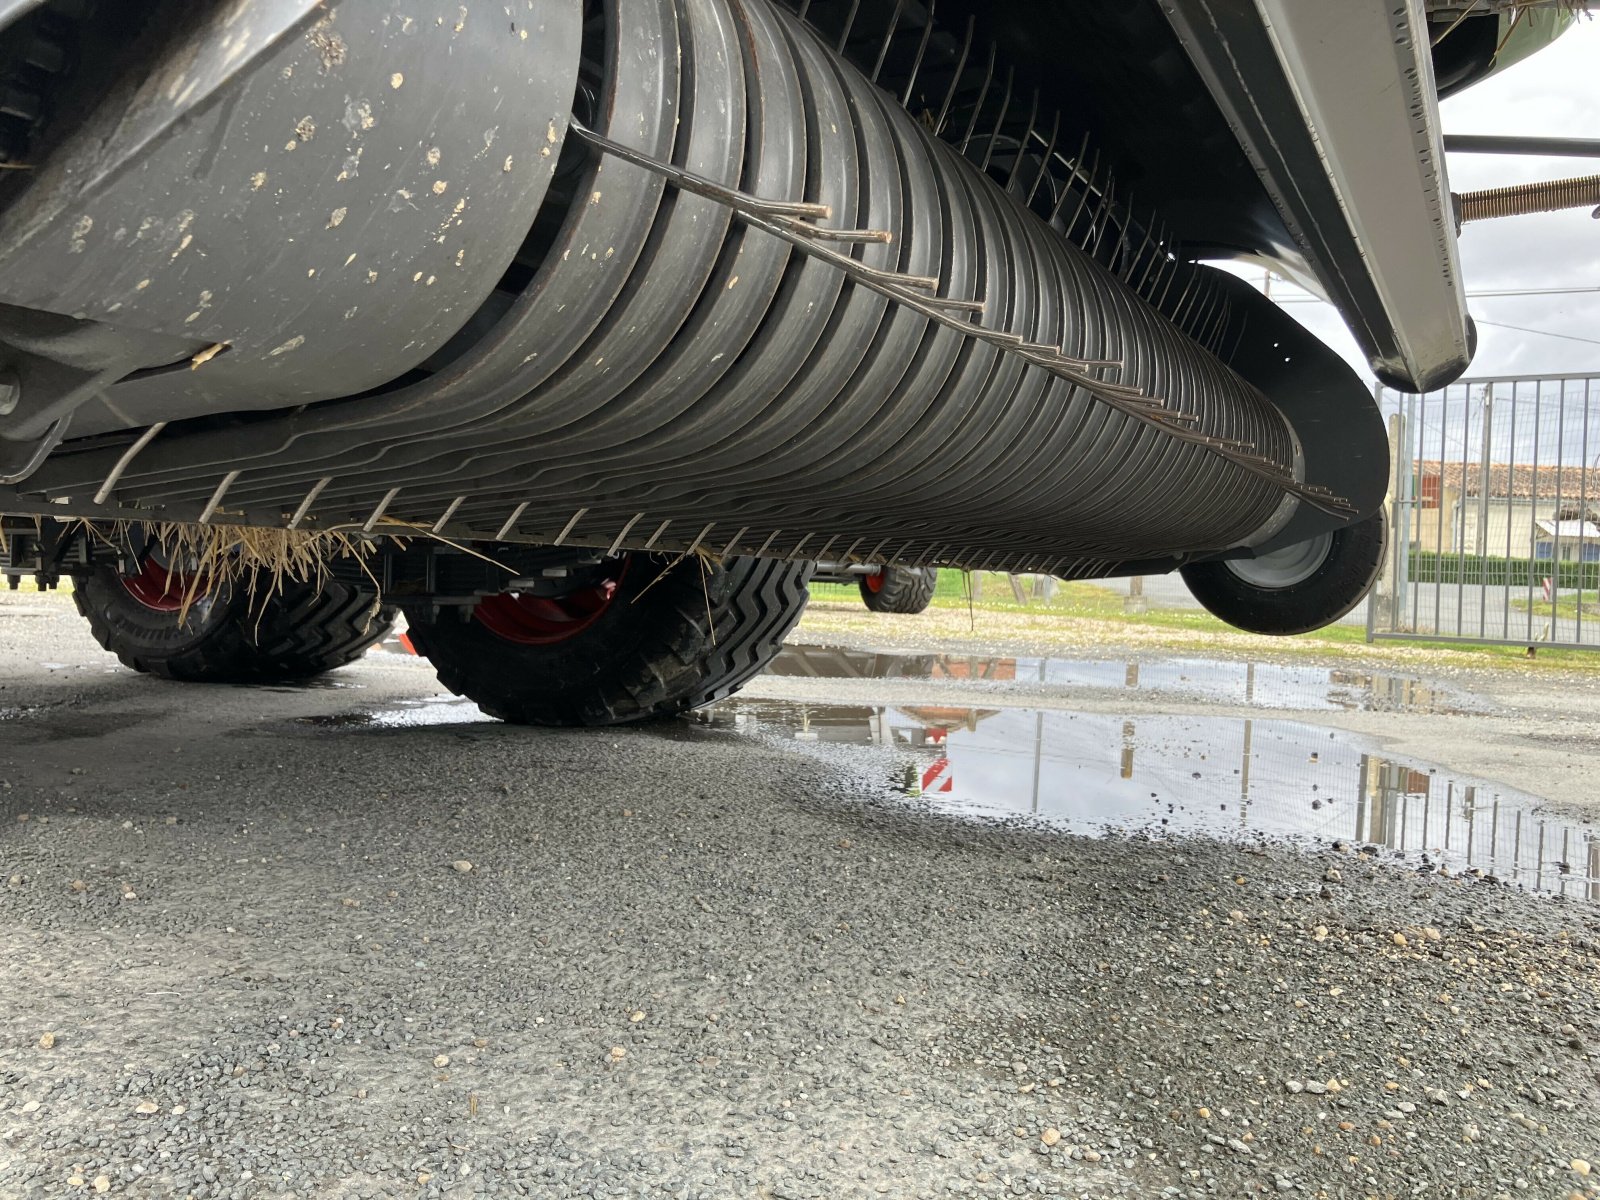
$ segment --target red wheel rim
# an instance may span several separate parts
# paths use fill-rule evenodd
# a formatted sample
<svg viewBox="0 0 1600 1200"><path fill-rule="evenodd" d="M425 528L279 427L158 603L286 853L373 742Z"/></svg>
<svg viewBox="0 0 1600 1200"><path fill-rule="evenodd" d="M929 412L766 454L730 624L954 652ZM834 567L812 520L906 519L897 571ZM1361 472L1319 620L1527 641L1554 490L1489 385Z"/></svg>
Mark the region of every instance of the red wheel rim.
<svg viewBox="0 0 1600 1200"><path fill-rule="evenodd" d="M625 567L625 562L613 577L553 598L513 592L487 597L476 606L475 617L489 631L504 640L520 645L547 645L562 642L577 636L595 624L612 604Z"/></svg>
<svg viewBox="0 0 1600 1200"><path fill-rule="evenodd" d="M205 588L196 586L194 576L170 571L150 557L146 557L138 574L120 576L122 585L129 594L143 606L157 612L177 612L206 594Z"/></svg>
<svg viewBox="0 0 1600 1200"><path fill-rule="evenodd" d="M863 576L867 590L875 594L881 592L884 585L884 573L880 570L879 572Z"/></svg>

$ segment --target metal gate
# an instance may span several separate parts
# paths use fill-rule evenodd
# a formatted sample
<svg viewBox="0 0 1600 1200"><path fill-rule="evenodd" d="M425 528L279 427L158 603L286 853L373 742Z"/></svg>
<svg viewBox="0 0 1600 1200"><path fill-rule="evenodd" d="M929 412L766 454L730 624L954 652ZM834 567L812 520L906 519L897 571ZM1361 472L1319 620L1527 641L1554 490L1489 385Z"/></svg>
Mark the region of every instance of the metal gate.
<svg viewBox="0 0 1600 1200"><path fill-rule="evenodd" d="M1600 649L1600 374L1466 380L1418 397L1380 388L1376 394L1389 426L1394 468L1389 497L1391 533L1385 570L1366 608L1369 637Z"/></svg>

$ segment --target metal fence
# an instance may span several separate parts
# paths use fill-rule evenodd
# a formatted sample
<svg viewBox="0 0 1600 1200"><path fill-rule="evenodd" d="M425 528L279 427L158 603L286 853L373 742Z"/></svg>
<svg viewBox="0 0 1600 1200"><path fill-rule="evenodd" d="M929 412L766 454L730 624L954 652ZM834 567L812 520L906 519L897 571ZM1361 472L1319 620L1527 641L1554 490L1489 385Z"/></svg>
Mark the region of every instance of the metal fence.
<svg viewBox="0 0 1600 1200"><path fill-rule="evenodd" d="M1600 648L1600 374L1466 380L1418 397L1380 389L1377 397L1388 421L1395 465L1390 490L1391 539L1384 573L1367 606L1368 636L1538 646Z"/></svg>

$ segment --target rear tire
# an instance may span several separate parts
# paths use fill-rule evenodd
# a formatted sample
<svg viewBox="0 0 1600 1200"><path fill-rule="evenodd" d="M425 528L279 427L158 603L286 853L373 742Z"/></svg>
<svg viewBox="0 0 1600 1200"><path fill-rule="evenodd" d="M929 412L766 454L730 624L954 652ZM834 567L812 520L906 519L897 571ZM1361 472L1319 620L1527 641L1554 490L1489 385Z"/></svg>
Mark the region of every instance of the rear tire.
<svg viewBox="0 0 1600 1200"><path fill-rule="evenodd" d="M182 682L246 684L301 681L354 661L388 632L397 614L370 591L339 582L285 582L278 592L269 576L258 577L253 597L247 582L220 586L182 605L183 591L175 587L169 594L142 592L107 562L74 579L74 599L98 643L134 670Z"/></svg>
<svg viewBox="0 0 1600 1200"><path fill-rule="evenodd" d="M938 572L936 568L919 568L896 566L885 566L876 575L862 576L859 585L863 601L868 609L875 612L907 615L921 613L928 608L936 591Z"/></svg>
<svg viewBox="0 0 1600 1200"><path fill-rule="evenodd" d="M1180 569L1183 579L1199 602L1221 620L1249 632L1278 636L1301 634L1330 625L1351 611L1369 593L1381 570L1387 541L1386 519L1382 511L1370 518L1255 559L1231 560L1191 564Z"/></svg>
<svg viewBox="0 0 1600 1200"><path fill-rule="evenodd" d="M593 585L564 601L530 600L521 616L500 597L465 621L448 612L430 622L411 622L408 633L417 651L431 661L443 686L509 723L548 726L604 726L684 712L727 697L765 667L780 651L787 633L799 619L806 603L810 564L738 557L717 565L698 558L672 563L656 555L629 554L616 564L603 590Z"/></svg>

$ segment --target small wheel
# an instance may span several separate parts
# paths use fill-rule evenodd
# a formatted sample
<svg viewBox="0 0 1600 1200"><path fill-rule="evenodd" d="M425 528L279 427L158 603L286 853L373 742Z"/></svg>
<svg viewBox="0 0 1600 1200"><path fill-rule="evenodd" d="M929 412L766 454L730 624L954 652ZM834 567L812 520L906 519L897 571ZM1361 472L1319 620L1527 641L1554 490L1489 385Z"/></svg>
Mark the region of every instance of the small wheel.
<svg viewBox="0 0 1600 1200"><path fill-rule="evenodd" d="M576 578L575 586L557 597L510 592L482 600L468 620L450 611L430 621L412 620L408 633L418 652L430 659L443 685L510 723L555 726L593 726L615 724L690 710L730 695L772 661L805 608L810 565L742 557L714 565L696 559L674 562L652 554L623 554Z"/></svg>
<svg viewBox="0 0 1600 1200"><path fill-rule="evenodd" d="M938 573L937 568L915 568L890 565L882 568L873 574L861 576L859 586L864 603L869 610L882 613L915 614L923 612L930 604L936 590Z"/></svg>
<svg viewBox="0 0 1600 1200"><path fill-rule="evenodd" d="M387 633L397 614L381 604L374 592L335 581L307 582L284 581L280 590L268 576L229 585L183 573L153 552L145 557L138 573L124 574L112 563L100 562L74 580L74 599L97 641L134 670L184 682L235 683L288 682L310 678L351 662Z"/></svg>
<svg viewBox="0 0 1600 1200"><path fill-rule="evenodd" d="M1367 595L1381 570L1387 538L1384 513L1375 516L1255 558L1197 563L1181 567L1181 575L1195 597L1212 614L1238 628L1267 635L1295 635L1331 625L1352 610Z"/></svg>

